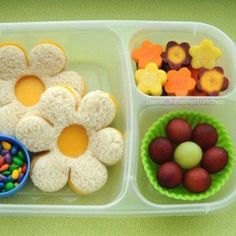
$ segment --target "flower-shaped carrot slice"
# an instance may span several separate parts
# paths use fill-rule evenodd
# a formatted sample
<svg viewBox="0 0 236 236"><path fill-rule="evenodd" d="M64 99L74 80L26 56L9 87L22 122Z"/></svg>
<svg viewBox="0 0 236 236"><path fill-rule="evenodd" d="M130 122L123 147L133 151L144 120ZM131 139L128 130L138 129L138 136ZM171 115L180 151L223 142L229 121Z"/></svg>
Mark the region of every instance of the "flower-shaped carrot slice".
<svg viewBox="0 0 236 236"><path fill-rule="evenodd" d="M227 89L229 85L229 80L224 76L224 72L222 68L220 67L215 67L211 70L203 68L199 71L199 80L197 83L196 88L200 91L202 91L208 94L208 95L215 96L219 95L219 92Z"/></svg>
<svg viewBox="0 0 236 236"><path fill-rule="evenodd" d="M135 76L135 77L137 84L139 90L144 93L147 94L158 96L162 95L163 90L162 87L165 84L167 80L167 76L165 71L158 69L156 64L154 63L148 63L144 69L140 69L136 71Z"/></svg>
<svg viewBox="0 0 236 236"><path fill-rule="evenodd" d="M195 78L194 80L191 76L191 73L187 68L183 67L178 71L174 70L170 70L167 74L167 79L168 79L165 85L165 91L170 95L183 96L187 96L190 92L194 90L196 83Z"/></svg>
<svg viewBox="0 0 236 236"><path fill-rule="evenodd" d="M198 69L202 67L209 69L211 69L214 67L215 67L216 60L220 57L222 53L220 49L216 47L214 47L213 43L211 40L205 39L199 45L191 46L189 52L192 57L192 59L191 64L193 68Z"/></svg>
<svg viewBox="0 0 236 236"><path fill-rule="evenodd" d="M132 57L138 65L138 68L144 68L148 63L152 62L156 64L159 69L162 63L162 59L161 57L162 51L163 51L161 46L157 44L152 44L149 40L148 42L147 40L143 42L140 48L135 49L132 54Z"/></svg>
<svg viewBox="0 0 236 236"><path fill-rule="evenodd" d="M166 50L162 55L163 61L168 64L171 69L178 70L183 66L189 65L191 61L191 57L189 54L189 49L190 47L188 43L184 42L180 44L174 41L170 41L167 45Z"/></svg>

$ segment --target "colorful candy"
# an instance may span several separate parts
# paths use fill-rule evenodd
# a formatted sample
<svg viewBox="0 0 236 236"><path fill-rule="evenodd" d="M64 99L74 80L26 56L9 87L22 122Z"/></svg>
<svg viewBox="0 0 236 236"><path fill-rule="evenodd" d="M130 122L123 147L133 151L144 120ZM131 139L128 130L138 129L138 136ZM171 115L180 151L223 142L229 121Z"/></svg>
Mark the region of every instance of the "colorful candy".
<svg viewBox="0 0 236 236"><path fill-rule="evenodd" d="M5 162L5 158L6 157L2 156L0 158L0 168Z"/></svg>
<svg viewBox="0 0 236 236"><path fill-rule="evenodd" d="M13 156L13 163L19 166L23 166L24 164L24 163L19 157L15 156L14 158Z"/></svg>
<svg viewBox="0 0 236 236"><path fill-rule="evenodd" d="M15 156L18 151L18 148L15 146L13 146L10 152L12 156Z"/></svg>
<svg viewBox="0 0 236 236"><path fill-rule="evenodd" d="M1 166L3 167L0 168L0 172L4 172L5 171L9 168L9 164L5 164Z"/></svg>
<svg viewBox="0 0 236 236"><path fill-rule="evenodd" d="M24 161L25 160L25 156L22 151L18 151L17 155L20 159Z"/></svg>
<svg viewBox="0 0 236 236"><path fill-rule="evenodd" d="M3 141L1 144L3 148L4 149L9 151L11 148L11 144L7 142Z"/></svg>
<svg viewBox="0 0 236 236"><path fill-rule="evenodd" d="M11 177L13 177L11 178L15 180L18 179L19 175L19 174L18 170L14 170L12 173Z"/></svg>
<svg viewBox="0 0 236 236"><path fill-rule="evenodd" d="M5 181L5 180L7 177L1 174L0 175L0 182Z"/></svg>
<svg viewBox="0 0 236 236"><path fill-rule="evenodd" d="M1 156L4 156L9 153L9 151L4 149L1 151Z"/></svg>
<svg viewBox="0 0 236 236"><path fill-rule="evenodd" d="M20 184L24 178L27 170L26 156L25 156L23 151L18 148L17 146L13 145L10 143L5 141L1 141L0 144L0 193L2 192L6 192L14 188Z"/></svg>
<svg viewBox="0 0 236 236"><path fill-rule="evenodd" d="M12 157L9 153L5 155L5 161L8 165L9 164L12 162Z"/></svg>
<svg viewBox="0 0 236 236"><path fill-rule="evenodd" d="M27 167L26 163L22 168L22 173L26 173Z"/></svg>
<svg viewBox="0 0 236 236"><path fill-rule="evenodd" d="M8 182L7 184L6 182L5 189L6 190L8 191L14 188L15 187L13 183L12 182Z"/></svg>
<svg viewBox="0 0 236 236"><path fill-rule="evenodd" d="M18 184L19 182L20 184L23 179L25 175L23 174L25 173L21 173L18 180Z"/></svg>
<svg viewBox="0 0 236 236"><path fill-rule="evenodd" d="M5 185L4 184L3 182L0 182L0 189L3 189Z"/></svg>
<svg viewBox="0 0 236 236"><path fill-rule="evenodd" d="M11 171L12 171L18 168L19 166L13 163L13 165L12 163L8 170Z"/></svg>
<svg viewBox="0 0 236 236"><path fill-rule="evenodd" d="M8 170L3 172L0 174L7 176L11 174L11 171Z"/></svg>

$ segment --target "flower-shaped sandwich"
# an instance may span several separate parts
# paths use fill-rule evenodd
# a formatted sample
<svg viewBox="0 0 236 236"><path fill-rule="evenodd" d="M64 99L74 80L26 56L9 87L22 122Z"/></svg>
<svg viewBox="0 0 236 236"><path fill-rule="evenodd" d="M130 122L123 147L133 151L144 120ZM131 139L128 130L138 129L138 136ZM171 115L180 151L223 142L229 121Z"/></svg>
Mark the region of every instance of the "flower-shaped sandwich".
<svg viewBox="0 0 236 236"><path fill-rule="evenodd" d="M166 72L160 69L158 69L157 65L154 63L148 63L144 69L140 69L136 71L135 76L136 81L138 86L138 89L142 92L146 94L149 94L153 95L158 96L162 95L163 90L162 87L166 82L167 81L167 77Z"/></svg>
<svg viewBox="0 0 236 236"><path fill-rule="evenodd" d="M21 46L11 43L0 44L0 122L0 132L2 132L10 135L14 135L15 129L20 118L27 112L32 111L37 108L38 102L42 93L48 88L60 84L67 84L72 87L81 95L84 93L85 86L83 81L77 73L72 71L62 71L66 64L66 57L62 48L54 42L45 42L37 45L31 50L28 57L27 56L25 51Z"/></svg>
<svg viewBox="0 0 236 236"><path fill-rule="evenodd" d="M121 159L123 152L123 137L120 131L113 128L107 127L113 121L116 111L116 106L114 101L110 95L101 91L94 91L89 93L82 98L69 87L56 86L49 89L42 94L38 108L38 114L27 114L19 121L16 131L16 137L24 143L31 152L43 152L33 160L31 170L31 178L34 184L43 191L52 192L59 190L68 182L72 190L81 194L88 194L94 192L99 189L106 183L108 175L106 166L113 165Z"/></svg>

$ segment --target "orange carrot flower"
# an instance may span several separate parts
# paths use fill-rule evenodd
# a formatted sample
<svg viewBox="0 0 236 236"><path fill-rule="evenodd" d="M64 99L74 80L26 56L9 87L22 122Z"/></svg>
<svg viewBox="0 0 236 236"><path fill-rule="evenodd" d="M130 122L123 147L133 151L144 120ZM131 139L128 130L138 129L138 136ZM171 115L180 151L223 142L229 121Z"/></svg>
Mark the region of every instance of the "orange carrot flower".
<svg viewBox="0 0 236 236"><path fill-rule="evenodd" d="M172 70L168 71L167 76L167 81L165 85L165 91L169 94L167 95L183 96L187 96L190 92L194 90L196 83L195 78L194 80L191 76L191 72L185 67L184 67L179 70L180 71Z"/></svg>
<svg viewBox="0 0 236 236"><path fill-rule="evenodd" d="M148 63L152 62L156 64L159 69L162 63L162 59L161 55L163 50L161 46L157 44L153 44L149 41L147 41L147 40L143 42L140 48L135 49L132 54L132 58L134 59L137 64L138 62L138 68L144 68Z"/></svg>

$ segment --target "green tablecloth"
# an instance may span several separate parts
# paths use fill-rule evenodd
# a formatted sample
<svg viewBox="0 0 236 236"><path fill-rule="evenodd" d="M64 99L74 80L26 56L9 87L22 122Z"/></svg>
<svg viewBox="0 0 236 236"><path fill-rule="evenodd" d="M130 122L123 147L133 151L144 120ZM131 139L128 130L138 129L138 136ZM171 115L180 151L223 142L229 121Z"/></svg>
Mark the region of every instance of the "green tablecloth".
<svg viewBox="0 0 236 236"><path fill-rule="evenodd" d="M119 1L111 0L107 1L99 0L96 1L62 0L0 0L0 22L40 21L57 20L107 19L127 19L150 20L200 21L214 25L222 30L236 41L236 1L230 0L208 0L202 1L198 0L194 1L188 0L155 0ZM213 215L205 216L165 217L154 217L142 218L138 217L126 218L88 218L82 217L78 218L63 217L59 218L39 217L0 217L0 235L20 235L20 233L27 235L49 235L131 235L225 235L236 235L236 203L223 211Z"/></svg>

